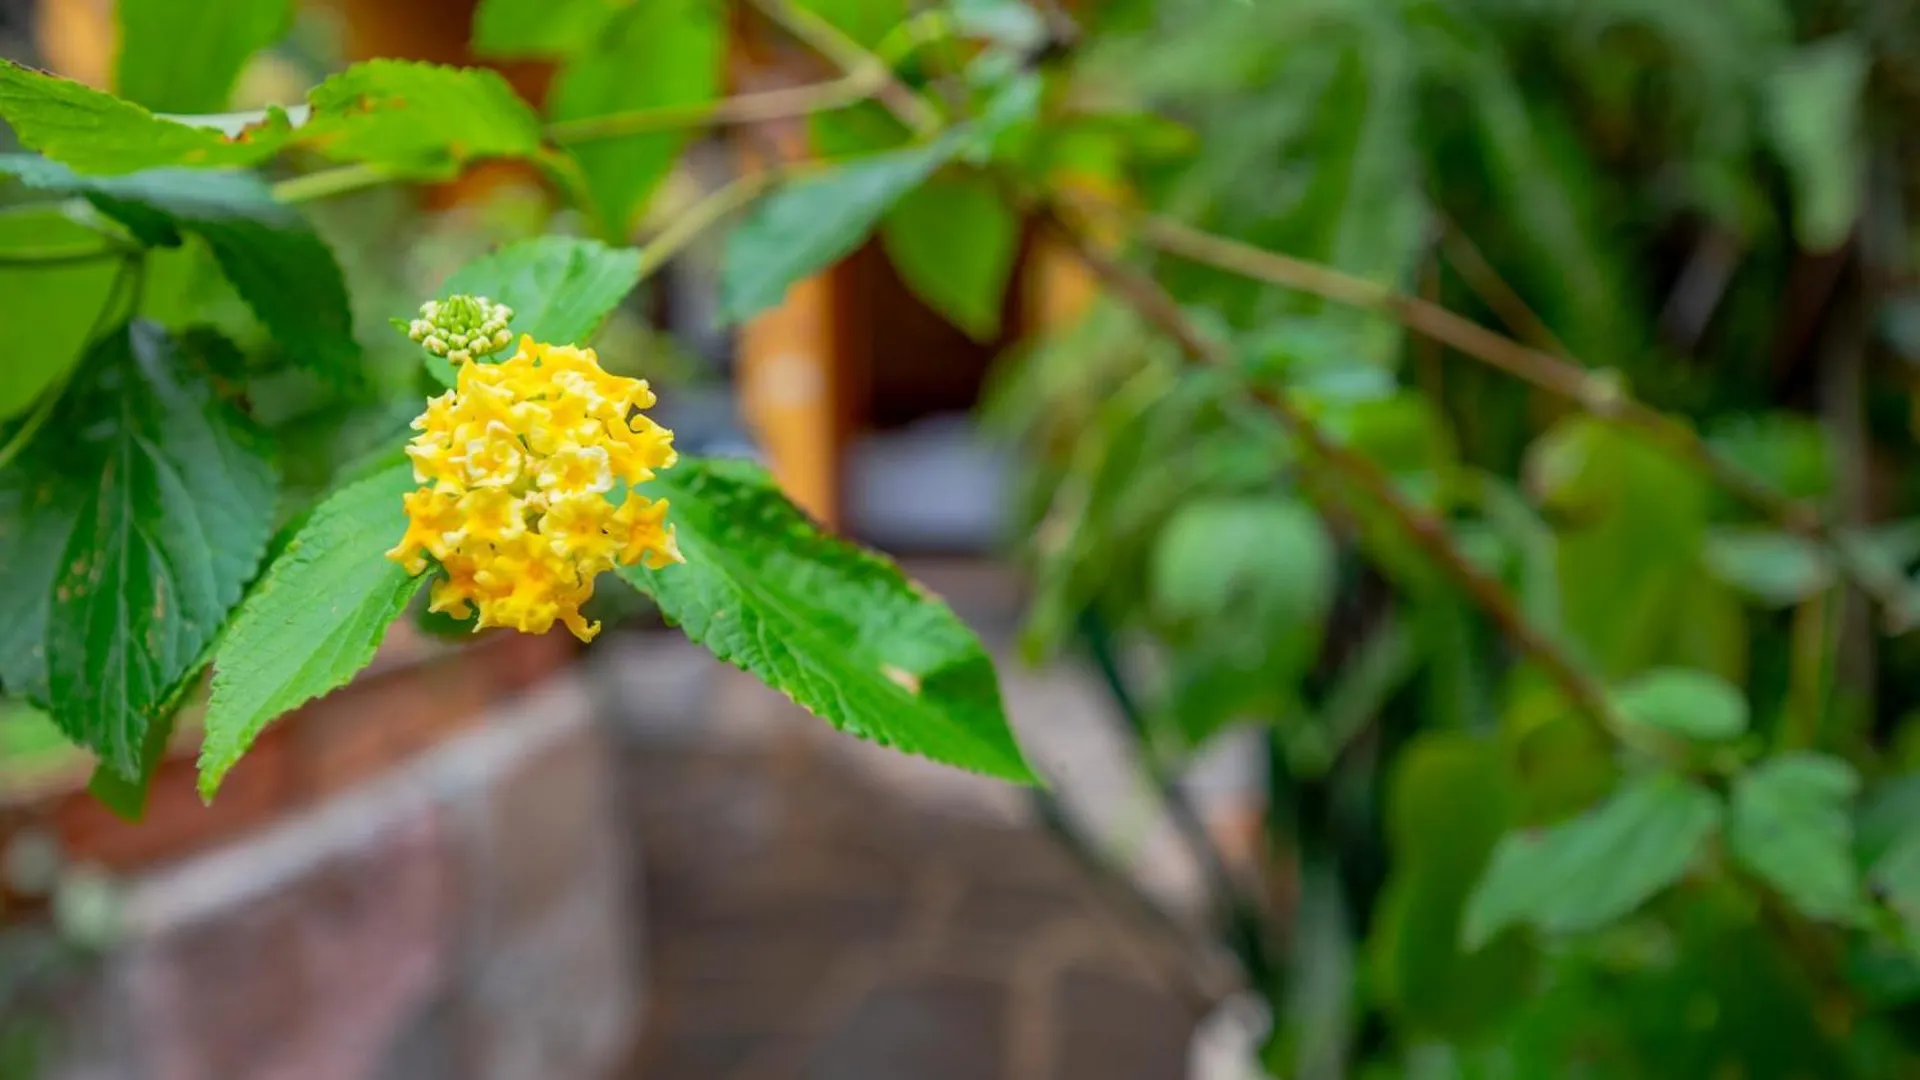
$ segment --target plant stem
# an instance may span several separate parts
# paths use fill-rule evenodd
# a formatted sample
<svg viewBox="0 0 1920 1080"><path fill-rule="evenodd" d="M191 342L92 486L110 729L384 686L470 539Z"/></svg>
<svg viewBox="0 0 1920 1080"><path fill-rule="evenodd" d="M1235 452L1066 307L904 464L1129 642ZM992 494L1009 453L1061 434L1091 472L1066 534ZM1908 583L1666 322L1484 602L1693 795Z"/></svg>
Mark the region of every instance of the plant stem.
<svg viewBox="0 0 1920 1080"><path fill-rule="evenodd" d="M770 170L740 176L704 196L684 212L675 216L669 225L643 247L640 256L640 278L647 278L707 229L729 214L747 205L774 185L780 174Z"/></svg>
<svg viewBox="0 0 1920 1080"><path fill-rule="evenodd" d="M1913 628L1920 619L1920 607L1905 581L1862 553L1812 506L1778 492L1763 480L1717 454L1693 429L1632 397L1606 372L1589 370L1503 336L1435 304L1330 268L1197 230L1166 218L1147 216L1135 221L1138 236L1154 248L1197 262L1351 306L1383 313L1410 329L1532 385L1567 398L1597 419L1642 433L1717 484L1791 532L1813 539L1829 551L1842 575L1882 606L1887 630L1896 633ZM1118 207L1077 194L1066 196L1075 208L1109 216L1124 214Z"/></svg>
<svg viewBox="0 0 1920 1080"><path fill-rule="evenodd" d="M823 18L790 0L748 0L756 9L798 39L828 59L849 76L868 71L878 71L880 84L874 95L917 136L924 138L944 127L944 120L933 106L895 77L883 60L854 41Z"/></svg>
<svg viewBox="0 0 1920 1080"><path fill-rule="evenodd" d="M11 248L0 252L0 266L44 267L77 264L126 255L126 250L119 245L109 242L102 244L76 244L30 248Z"/></svg>
<svg viewBox="0 0 1920 1080"><path fill-rule="evenodd" d="M550 140L561 144L589 142L705 125L744 124L776 120L843 108L875 96L890 78L885 68L869 65L829 81L734 96L710 101L623 112L552 122L545 130Z"/></svg>
<svg viewBox="0 0 1920 1080"><path fill-rule="evenodd" d="M277 200L284 203L295 203L318 200L352 192L379 185L395 178L388 170L371 163L362 162L317 171L277 182L272 188L272 193Z"/></svg>
<svg viewBox="0 0 1920 1080"><path fill-rule="evenodd" d="M1390 479L1373 461L1345 447L1283 395L1257 385L1247 389L1320 462L1383 509L1396 527L1410 539L1493 620L1510 642L1545 671L1570 702L1607 734L1617 730L1617 721L1599 683L1549 636L1530 621L1499 581L1475 564L1457 546L1438 517L1403 498ZM1174 342L1192 363L1231 370L1233 361L1219 344L1201 335L1175 301L1156 281L1110 258L1091 241L1055 217L1052 221L1084 264L1112 290ZM1388 292L1374 284L1288 259L1288 272L1324 286L1329 299L1351 298L1374 307Z"/></svg>

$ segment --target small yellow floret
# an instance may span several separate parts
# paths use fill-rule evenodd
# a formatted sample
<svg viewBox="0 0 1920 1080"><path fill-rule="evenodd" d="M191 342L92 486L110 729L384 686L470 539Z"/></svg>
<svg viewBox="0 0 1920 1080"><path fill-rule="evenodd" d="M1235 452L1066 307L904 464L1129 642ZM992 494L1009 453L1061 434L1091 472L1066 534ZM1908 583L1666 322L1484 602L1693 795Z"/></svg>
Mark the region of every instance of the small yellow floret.
<svg viewBox="0 0 1920 1080"><path fill-rule="evenodd" d="M666 519L667 503L628 490L616 506L613 494L616 480L632 486L675 463L671 432L637 412L655 402L646 382L603 372L592 350L541 344L523 336L517 354L498 364L461 364L456 389L431 400L413 426L419 433L406 448L422 488L405 495L408 530L388 556L416 574L427 569L429 555L445 574L431 589L431 609L463 618L477 609L479 624L541 634L558 622L585 641L600 629L579 614L600 572L638 562L656 570L683 560Z"/></svg>

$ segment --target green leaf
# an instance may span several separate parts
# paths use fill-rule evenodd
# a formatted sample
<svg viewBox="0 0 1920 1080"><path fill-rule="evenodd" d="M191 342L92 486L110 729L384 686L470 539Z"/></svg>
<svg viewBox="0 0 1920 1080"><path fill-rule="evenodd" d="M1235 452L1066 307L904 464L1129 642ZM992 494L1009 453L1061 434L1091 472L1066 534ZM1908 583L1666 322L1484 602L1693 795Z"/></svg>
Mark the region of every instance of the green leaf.
<svg viewBox="0 0 1920 1080"><path fill-rule="evenodd" d="M1860 918L1866 906L1853 856L1851 803L1859 788L1859 777L1852 767L1839 759L1809 752L1792 752L1769 758L1733 780L1727 828L1728 845L1734 858L1757 874L1810 918L1849 923Z"/></svg>
<svg viewBox="0 0 1920 1080"><path fill-rule="evenodd" d="M750 672L843 731L909 753L1012 781L1034 781L1005 719L992 661L974 634L946 607L878 555L824 535L780 494L765 470L746 461L684 459L642 489L648 496L670 499L670 515L687 562L658 571L623 567L622 576L655 599L665 617L720 658Z"/></svg>
<svg viewBox="0 0 1920 1080"><path fill-rule="evenodd" d="M71 369L112 290L119 263L111 258L84 262L9 265L6 258L34 251L86 249L103 243L100 233L50 208L27 208L0 214L0 294L7 298L0 306L0 341L8 342L8 358L0 368L0 420L6 420L30 408L43 391Z"/></svg>
<svg viewBox="0 0 1920 1080"><path fill-rule="evenodd" d="M372 162L408 176L450 177L463 163L492 157L533 157L541 153L543 136L540 119L498 72L381 58L358 64L323 82L308 94L313 115L298 131L300 141L337 160Z"/></svg>
<svg viewBox="0 0 1920 1080"><path fill-rule="evenodd" d="M1872 863L1868 877L1874 888L1886 898L1888 904L1904 926L1909 951L1916 957L1920 957L1920 827L1910 827L1896 836Z"/></svg>
<svg viewBox="0 0 1920 1080"><path fill-rule="evenodd" d="M594 45L571 61L556 78L549 105L552 119L563 122L620 112L704 103L720 94L727 35L723 8L706 0L648 0L628 8L597 36ZM693 132L684 128L581 143L570 150L584 174L594 210L609 237L626 238L658 186L666 179Z"/></svg>
<svg viewBox="0 0 1920 1080"><path fill-rule="evenodd" d="M230 282L283 349L302 366L340 382L352 376L357 352L344 280L329 248L295 210L275 201L268 187L252 174L160 168L124 177L84 177L57 163L27 155L0 155L0 174L11 173L32 187L57 193L83 195L103 212L123 223L143 245L177 247L188 233L202 238Z"/></svg>
<svg viewBox="0 0 1920 1080"><path fill-rule="evenodd" d="M274 109L263 123L236 136L157 117L139 106L69 80L0 60L0 117L12 127L21 145L86 173L124 173L162 166L185 165L212 167L253 165L271 156L285 141L290 128L285 115Z"/></svg>
<svg viewBox="0 0 1920 1080"><path fill-rule="evenodd" d="M988 179L970 176L951 179L937 178L904 195L888 214L882 225L882 238L893 264L912 291L976 340L991 340L997 333L1019 233L1019 220Z"/></svg>
<svg viewBox="0 0 1920 1080"><path fill-rule="evenodd" d="M824 20L863 48L871 49L878 45L888 34L908 19L906 0L791 0L792 6L814 14Z"/></svg>
<svg viewBox="0 0 1920 1080"><path fill-rule="evenodd" d="M1800 603L1830 587L1834 578L1833 568L1824 548L1804 537L1768 528L1718 528L1708 534L1704 553L1707 567L1720 579L1770 607L1785 607Z"/></svg>
<svg viewBox="0 0 1920 1080"><path fill-rule="evenodd" d="M406 529L401 497L414 486L410 465L400 465L346 486L321 503L279 554L242 605L219 646L199 765L201 796L211 800L223 778L271 721L305 702L345 684L372 659L387 630L426 579L412 576L383 554Z"/></svg>
<svg viewBox="0 0 1920 1080"><path fill-rule="evenodd" d="M516 336L528 334L540 342L582 344L589 342L606 318L639 283L641 254L637 249L609 247L596 241L558 236L546 236L509 245L466 265L449 277L438 293L442 298L456 294L479 295L510 306L515 314L510 325Z"/></svg>
<svg viewBox="0 0 1920 1080"><path fill-rule="evenodd" d="M721 271L721 315L729 321L740 321L780 304L791 285L852 252L894 204L933 173L951 153L951 144L940 142L874 156L859 162L810 175L786 186L758 204L727 238Z"/></svg>
<svg viewBox="0 0 1920 1080"><path fill-rule="evenodd" d="M1335 554L1332 540L1316 513L1297 500L1277 496L1211 497L1186 503L1162 531L1154 553L1151 583L1154 609L1171 618L1216 619L1229 614L1266 616L1259 625L1322 623L1331 604L1335 582Z"/></svg>
<svg viewBox="0 0 1920 1080"><path fill-rule="evenodd" d="M1496 745L1460 731L1421 734L1403 751L1393 771L1387 814L1387 837L1394 859L1382 897L1377 928L1369 944L1382 998L1404 1023L1418 1030L1460 1039L1484 1029L1524 999L1534 960L1533 950L1522 935L1508 931L1486 948L1471 952L1462 947L1460 928L1469 895L1503 832L1518 819L1520 807L1508 764Z"/></svg>
<svg viewBox="0 0 1920 1080"><path fill-rule="evenodd" d="M1794 230L1801 244L1814 251L1830 250L1848 238L1859 215L1866 184L1866 156L1862 126L1862 104L1871 62L1864 48L1852 39L1841 35L1810 44L1796 50L1766 84L1766 119L1773 146L1784 164L1794 199Z"/></svg>
<svg viewBox="0 0 1920 1080"><path fill-rule="evenodd" d="M568 56L589 47L622 5L621 0L480 0L474 11L472 46L478 54L503 57Z"/></svg>
<svg viewBox="0 0 1920 1080"><path fill-rule="evenodd" d="M1625 721L1641 727L1703 741L1731 739L1745 732L1749 719L1749 709L1739 690L1720 677L1702 671L1680 668L1660 668L1639 675L1615 691L1615 705Z"/></svg>
<svg viewBox="0 0 1920 1080"><path fill-rule="evenodd" d="M202 378L182 369L172 342L156 326L137 322L104 340L86 360L86 380L70 395L71 411L58 426L62 454L86 465L73 478L86 486L52 586L45 636L50 704L64 731L127 777L137 776L144 737L220 627L258 565L271 532L277 483L264 440L247 419L210 395Z"/></svg>
<svg viewBox="0 0 1920 1080"><path fill-rule="evenodd" d="M87 463L64 451L61 421L71 422L81 418L63 405L17 459L0 469L0 595L8 598L7 617L0 620L0 681L7 693L46 707L48 699L45 645L46 618L63 552L86 495Z"/></svg>
<svg viewBox="0 0 1920 1080"><path fill-rule="evenodd" d="M117 65L117 90L122 97L156 111L176 113L215 113L228 106L233 85L247 60L258 50L279 41L291 26L291 0L119 0L116 6L121 42Z"/></svg>
<svg viewBox="0 0 1920 1080"><path fill-rule="evenodd" d="M1550 828L1509 833L1495 849L1489 869L1469 900L1463 938L1468 949L1480 948L1508 926L1527 923L1550 935L1596 930L1628 914L1683 875L1719 825L1722 809L1713 794L1677 776L1662 774L1629 783L1605 802L1576 818Z"/></svg>
<svg viewBox="0 0 1920 1080"><path fill-rule="evenodd" d="M142 821L154 778L159 766L165 758L174 734L178 700L174 704L165 708L149 726L140 750L136 775L127 776L105 763L97 765L89 781L88 790L91 795L124 821L135 823Z"/></svg>

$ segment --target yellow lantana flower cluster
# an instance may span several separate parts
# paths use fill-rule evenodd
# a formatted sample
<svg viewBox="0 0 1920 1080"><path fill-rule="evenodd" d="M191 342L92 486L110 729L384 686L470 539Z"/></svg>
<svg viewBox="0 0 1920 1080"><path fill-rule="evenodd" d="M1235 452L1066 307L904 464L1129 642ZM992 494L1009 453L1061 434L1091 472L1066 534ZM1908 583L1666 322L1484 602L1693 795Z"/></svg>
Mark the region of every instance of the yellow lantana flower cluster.
<svg viewBox="0 0 1920 1080"><path fill-rule="evenodd" d="M431 588L431 609L464 619L477 607L479 627L500 626L540 634L559 621L584 642L599 631L579 613L599 573L619 564L643 563L654 570L683 560L665 518L667 501L649 499L631 489L676 461L671 432L640 413L656 401L646 382L605 373L591 349L537 343L523 335L517 354L498 364L460 364L455 389L433 399L412 425L419 433L406 447L421 487L403 497L410 525L389 556L414 574L427 570L429 555L445 573ZM616 482L626 485L625 499L614 504Z"/></svg>

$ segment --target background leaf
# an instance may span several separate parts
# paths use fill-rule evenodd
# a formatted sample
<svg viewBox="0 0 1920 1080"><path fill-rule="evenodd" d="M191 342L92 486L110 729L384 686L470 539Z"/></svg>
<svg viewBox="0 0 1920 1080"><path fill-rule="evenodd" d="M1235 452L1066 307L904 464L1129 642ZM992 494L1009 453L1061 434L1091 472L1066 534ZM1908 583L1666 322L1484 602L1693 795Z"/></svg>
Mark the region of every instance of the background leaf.
<svg viewBox="0 0 1920 1080"><path fill-rule="evenodd" d="M406 527L401 497L415 486L410 466L401 464L347 486L321 503L279 554L241 606L218 650L200 760L200 791L210 800L223 778L270 722L301 704L345 684L372 659L387 630L424 582L384 556Z"/></svg>
<svg viewBox="0 0 1920 1080"><path fill-rule="evenodd" d="M462 267L447 279L439 293L442 298L456 294L482 295L513 308L512 330L547 343L587 343L616 306L635 288L639 280L640 253L637 249L609 247L596 241L558 236L546 236L509 245Z"/></svg>
<svg viewBox="0 0 1920 1080"><path fill-rule="evenodd" d="M621 0L482 0L475 6L471 45L479 54L505 57L569 55L588 47L622 5Z"/></svg>
<svg viewBox="0 0 1920 1080"><path fill-rule="evenodd" d="M706 0L649 0L631 5L596 35L592 44L558 73L548 107L555 121L583 119L619 112L707 102L720 94L727 30L723 8ZM660 183L667 177L692 134L688 128L583 143L570 150L583 171L593 207L609 238L626 238Z"/></svg>
<svg viewBox="0 0 1920 1080"><path fill-rule="evenodd" d="M8 358L0 368L0 421L25 411L45 389L73 366L113 287L120 263L112 258L62 264L7 265L8 254L50 249L79 249L102 244L102 234L51 208L19 208L0 214L0 294L7 298L0 306L0 340L8 343Z"/></svg>
<svg viewBox="0 0 1920 1080"><path fill-rule="evenodd" d="M998 331L1019 234L1019 219L990 181L980 176L937 178L905 194L888 213L881 227L882 239L892 262L911 291L977 340L990 340Z"/></svg>
<svg viewBox="0 0 1920 1080"><path fill-rule="evenodd" d="M282 348L302 366L340 382L351 377L358 349L352 338L352 319L342 274L328 247L296 211L274 200L268 187L252 174L162 168L122 177L83 177L58 164L25 155L0 155L0 173L11 172L35 188L85 196L105 213L121 222L145 245L177 247L186 233L203 239L226 277Z"/></svg>
<svg viewBox="0 0 1920 1080"><path fill-rule="evenodd" d="M1845 240L1857 219L1865 192L1865 167L1860 113L1870 60L1857 42L1838 36L1797 49L1767 85L1767 117L1773 143L1785 166L1794 196L1794 231L1801 243L1811 250L1828 250Z"/></svg>
<svg viewBox="0 0 1920 1080"><path fill-rule="evenodd" d="M1683 875L1720 822L1722 808L1711 793L1679 777L1663 774L1633 781L1596 807L1578 817L1551 828L1510 833L1499 842L1488 870L1469 900L1463 938L1469 948L1479 948L1508 926L1527 923L1547 933L1562 934L1598 929L1626 915Z"/></svg>
<svg viewBox="0 0 1920 1080"><path fill-rule="evenodd" d="M1616 691L1613 700L1623 719L1638 726L1700 740L1722 740L1737 737L1748 728L1748 707L1737 688L1711 673L1679 668L1660 668L1638 675Z"/></svg>
<svg viewBox="0 0 1920 1080"><path fill-rule="evenodd" d="M276 495L276 475L258 431L227 404L213 400L204 381L183 370L173 344L159 328L138 322L104 340L88 357L83 381L70 396L72 412L51 430L68 442L61 452L89 465L81 480L89 483L59 562L47 615L46 658L53 715L70 737L96 750L117 772L136 777L148 728L210 642L257 567L270 535Z"/></svg>
<svg viewBox="0 0 1920 1080"><path fill-rule="evenodd" d="M1726 835L1731 854L1812 918L1846 923L1858 919L1865 908L1859 872L1853 860L1853 831L1849 807L1859 788L1859 778L1851 766L1835 757L1798 751L1769 758L1734 779Z"/></svg>
<svg viewBox="0 0 1920 1080"><path fill-rule="evenodd" d="M722 317L738 322L779 304L795 283L855 250L892 205L932 174L951 154L950 144L936 143L874 156L796 180L760 202L726 239L720 283Z"/></svg>
<svg viewBox="0 0 1920 1080"><path fill-rule="evenodd" d="M655 599L665 617L720 658L750 672L845 732L940 762L1022 783L1034 780L1006 722L992 661L976 637L945 604L923 591L878 555L822 534L779 492L764 469L746 461L685 459L641 489L650 497L670 499L670 515L687 562L658 571L628 566L620 574Z"/></svg>
<svg viewBox="0 0 1920 1080"><path fill-rule="evenodd" d="M121 46L118 51L116 87L122 97L159 112L191 114L219 112L228 105L235 80L253 53L280 40L291 26L292 0L118 0L116 8Z"/></svg>

